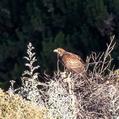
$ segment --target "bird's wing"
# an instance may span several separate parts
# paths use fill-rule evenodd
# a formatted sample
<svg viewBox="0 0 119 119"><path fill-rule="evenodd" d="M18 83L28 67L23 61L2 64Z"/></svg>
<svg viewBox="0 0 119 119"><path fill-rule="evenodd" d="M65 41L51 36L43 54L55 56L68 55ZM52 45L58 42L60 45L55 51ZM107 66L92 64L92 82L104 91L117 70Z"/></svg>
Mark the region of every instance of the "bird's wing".
<svg viewBox="0 0 119 119"><path fill-rule="evenodd" d="M64 64L65 66L66 64L66 67L70 66L72 68L77 68L83 66L84 64L83 60L77 55L76 55L72 53L68 53L70 52L66 53L65 53L62 58L62 60Z"/></svg>

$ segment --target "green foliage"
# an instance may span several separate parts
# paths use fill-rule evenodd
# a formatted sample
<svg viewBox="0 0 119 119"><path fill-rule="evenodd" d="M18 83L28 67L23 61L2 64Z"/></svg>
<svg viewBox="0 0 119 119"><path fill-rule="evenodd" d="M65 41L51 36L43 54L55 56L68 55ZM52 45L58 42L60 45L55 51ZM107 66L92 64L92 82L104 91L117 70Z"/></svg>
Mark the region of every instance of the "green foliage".
<svg viewBox="0 0 119 119"><path fill-rule="evenodd" d="M37 56L42 66L43 67L51 72L56 67L56 63L54 61L56 57L53 55L52 50L57 47L62 47L67 49L71 51L77 52L77 54L82 54L80 55L85 56L92 51L99 51L105 49L106 44L109 40L110 35L115 34L117 39L119 38L119 25L118 21L119 11L119 4L118 0L112 0L114 1L106 0L93 0L91 1L81 0L33 0L35 1L29 0L30 1L24 0L1 0L0 3L0 77L2 81L15 79L19 79L19 76L21 73L23 65L20 65L24 62L22 58L24 54L27 41L31 41L36 48ZM117 45L117 50L115 50L114 57L117 57L118 53L118 42Z"/></svg>
<svg viewBox="0 0 119 119"><path fill-rule="evenodd" d="M87 18L87 22L91 23L90 24L95 26L100 24L100 22L104 20L107 16L108 14L107 9L104 3L104 0L99 0L101 1L97 0L92 0L94 1L89 2L91 1L87 1L86 10L85 10L88 20Z"/></svg>

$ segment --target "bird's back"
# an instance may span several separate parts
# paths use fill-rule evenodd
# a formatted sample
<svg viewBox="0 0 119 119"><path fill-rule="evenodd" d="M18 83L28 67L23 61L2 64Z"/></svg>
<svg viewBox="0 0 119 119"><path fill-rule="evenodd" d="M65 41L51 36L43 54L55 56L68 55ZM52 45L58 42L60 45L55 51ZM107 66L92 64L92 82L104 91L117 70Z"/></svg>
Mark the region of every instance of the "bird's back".
<svg viewBox="0 0 119 119"><path fill-rule="evenodd" d="M61 59L64 65L67 69L76 73L80 73L84 71L85 68L83 67L85 66L83 61L79 56L69 52L65 52L63 56L62 55Z"/></svg>

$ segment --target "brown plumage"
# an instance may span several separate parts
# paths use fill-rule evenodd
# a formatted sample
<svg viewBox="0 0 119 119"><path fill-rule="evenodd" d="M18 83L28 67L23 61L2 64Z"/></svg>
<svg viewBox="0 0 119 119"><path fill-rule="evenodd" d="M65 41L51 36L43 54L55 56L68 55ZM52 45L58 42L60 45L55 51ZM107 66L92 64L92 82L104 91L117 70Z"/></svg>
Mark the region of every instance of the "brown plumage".
<svg viewBox="0 0 119 119"><path fill-rule="evenodd" d="M61 61L66 68L70 71L78 74L84 72L85 68L85 65L82 59L77 55L66 51L62 48L58 48L53 51L56 53L57 53L61 60Z"/></svg>

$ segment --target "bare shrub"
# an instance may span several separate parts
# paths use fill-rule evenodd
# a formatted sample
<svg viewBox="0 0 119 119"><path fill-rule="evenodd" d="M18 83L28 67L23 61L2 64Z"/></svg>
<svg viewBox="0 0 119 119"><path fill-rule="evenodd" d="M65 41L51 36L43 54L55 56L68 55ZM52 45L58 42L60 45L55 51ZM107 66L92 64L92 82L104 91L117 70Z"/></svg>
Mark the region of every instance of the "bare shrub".
<svg viewBox="0 0 119 119"><path fill-rule="evenodd" d="M25 58L27 62L26 64L25 62L26 69L23 73L21 78L22 84L22 86L18 89L13 89L13 85L12 83L9 92L18 92L19 96L20 95L27 100L29 100L42 107L45 107L47 110L47 114L43 117L47 119L49 118L58 119L56 118L63 119L75 119L76 117L76 109L75 105L76 101L75 100L76 98L72 89L74 88L72 84L73 78L70 77L70 74L67 78L65 73L63 77L63 74L58 70L57 74L56 72L53 77L49 79L48 77L47 81L49 81L45 83L41 83L38 78L39 72L38 74L37 70L39 67L36 62L38 61L37 60L35 56L34 49L34 48L30 42L27 47L27 55ZM42 86L42 88L38 88L38 86ZM36 63L36 66L35 64Z"/></svg>
<svg viewBox="0 0 119 119"><path fill-rule="evenodd" d="M35 65L36 59L35 54L33 51L34 48L30 42L28 45L27 54L29 55L26 57L27 63L25 64L28 69L25 70L21 78L22 82L22 86L18 89L17 89L20 95L36 104L41 106L41 105L47 109L47 114L45 115L45 119L78 119L119 119L119 82L114 80L116 79L114 78L118 77L113 74L113 69L110 68L112 60L111 53L113 50L115 45L114 41L114 37L113 35L110 42L107 46L107 47L106 51L101 53L97 54L93 52L88 58L87 56L86 67L86 73L83 73L79 76L76 75L71 73L67 73L67 71L61 72L59 68L59 58L57 61L57 71L55 72L53 77L47 76L45 78L47 77L47 82L43 83L39 82L38 75L39 75L37 71L38 65ZM38 86L42 86L42 88L38 88ZM10 90L13 90L12 86Z"/></svg>
<svg viewBox="0 0 119 119"><path fill-rule="evenodd" d="M114 42L113 44L114 40L114 35L113 37L112 35L111 40L109 44L107 44L107 48L105 52L99 53L97 54L94 52L93 51L89 57L87 57L86 64L87 62L86 66L86 70L87 72L90 68L91 66L92 68L91 74L92 78L97 75L99 76L103 76L107 73L108 75L110 72L110 68L112 60L111 53L113 51L115 44Z"/></svg>
<svg viewBox="0 0 119 119"><path fill-rule="evenodd" d="M93 53L88 57L87 62L86 70L88 73L87 77L83 76L82 78L77 78L75 84L75 90L79 108L78 119L84 119L82 118L89 119L115 119L119 118L119 114L118 110L119 104L118 106L119 100L119 91L118 87L119 85L117 81L115 84L115 76L112 72L112 68L110 71L111 62L112 60L111 56L111 52L113 51L115 44L114 42L113 44L114 37L112 37L109 45L107 45L107 49L105 52L97 54L95 53ZM91 66L92 70L89 71L89 70Z"/></svg>
<svg viewBox="0 0 119 119"><path fill-rule="evenodd" d="M46 103L47 108L49 113L48 112L48 117L52 117L54 119L76 119L78 110L78 108L76 108L76 98L74 94L73 89L74 88L72 84L73 80L69 74L67 78L65 73L64 71L62 75L62 72L58 73L58 78L56 73L53 78L53 80L52 78L48 84L49 88L47 92L48 97L48 101Z"/></svg>

